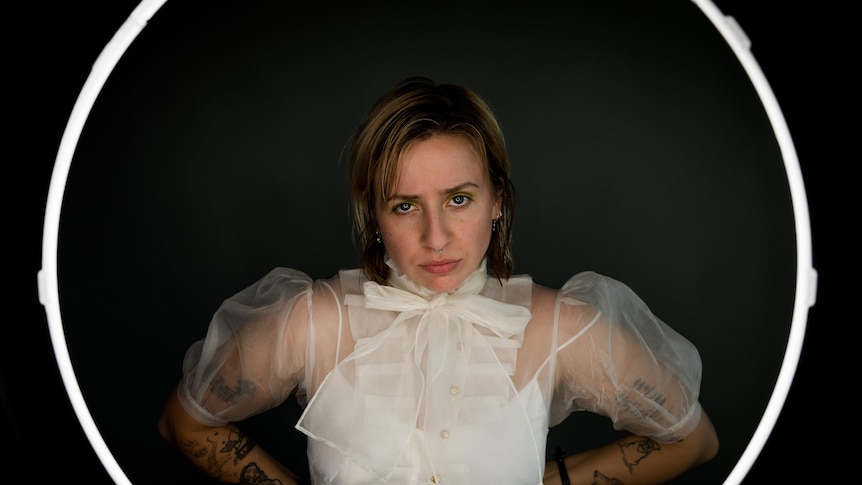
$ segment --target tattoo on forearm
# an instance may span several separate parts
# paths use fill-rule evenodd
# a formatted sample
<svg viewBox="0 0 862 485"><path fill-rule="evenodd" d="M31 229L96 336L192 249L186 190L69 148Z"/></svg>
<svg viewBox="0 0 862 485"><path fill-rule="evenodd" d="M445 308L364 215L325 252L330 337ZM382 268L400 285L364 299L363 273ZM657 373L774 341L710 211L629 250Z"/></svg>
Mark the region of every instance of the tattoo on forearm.
<svg viewBox="0 0 862 485"><path fill-rule="evenodd" d="M210 449L207 455L207 471L217 477L221 477L222 473L221 471L225 463L230 460L230 456L225 456L217 454L217 445L216 441L211 439L208 436L207 440ZM217 439L220 433L216 432L213 436Z"/></svg>
<svg viewBox="0 0 862 485"><path fill-rule="evenodd" d="M619 445L622 455L624 464L626 465L630 473L633 473L633 468L638 465L641 461L653 452L661 449L660 445L655 441L649 438L637 438Z"/></svg>
<svg viewBox="0 0 862 485"><path fill-rule="evenodd" d="M624 485L622 481L618 479L614 478L610 478L606 476L597 470L595 470L593 475L593 479L590 485Z"/></svg>
<svg viewBox="0 0 862 485"><path fill-rule="evenodd" d="M236 402L239 398L254 395L255 387L252 382L245 380L238 381L236 385L232 387L225 383L224 379L220 377L211 384L212 392L225 402L230 403Z"/></svg>
<svg viewBox="0 0 862 485"><path fill-rule="evenodd" d="M181 443L180 446L184 453L205 469L207 473L217 478L220 478L226 475L222 472L223 465L230 460L230 456L220 456L217 452L217 445L215 441L207 437L207 443L203 444L195 440L191 440ZM217 431L214 436L219 434Z"/></svg>
<svg viewBox="0 0 862 485"><path fill-rule="evenodd" d="M267 485L283 485L280 479L270 479L258 465L254 462L249 462L243 469L241 473L239 483L242 484Z"/></svg>
<svg viewBox="0 0 862 485"><path fill-rule="evenodd" d="M206 447L200 446L199 442L195 440L191 440L179 444L181 448L185 454L193 458L202 458L208 455L209 451Z"/></svg>
<svg viewBox="0 0 862 485"><path fill-rule="evenodd" d="M253 440L243 433L236 430L230 429L228 438L223 444L223 446L220 452L225 453L233 453L235 463L245 458L250 451L254 448L256 444Z"/></svg>
<svg viewBox="0 0 862 485"><path fill-rule="evenodd" d="M185 453L206 468L207 472L218 479L230 476L236 477L236 472L231 473L224 470L224 465L231 461L236 464L246 457L256 445L254 441L242 432L238 430L230 429L226 436L222 432L217 431L207 438L207 443L203 444L195 440L187 441L181 445ZM272 483L270 482L247 482L251 483Z"/></svg>

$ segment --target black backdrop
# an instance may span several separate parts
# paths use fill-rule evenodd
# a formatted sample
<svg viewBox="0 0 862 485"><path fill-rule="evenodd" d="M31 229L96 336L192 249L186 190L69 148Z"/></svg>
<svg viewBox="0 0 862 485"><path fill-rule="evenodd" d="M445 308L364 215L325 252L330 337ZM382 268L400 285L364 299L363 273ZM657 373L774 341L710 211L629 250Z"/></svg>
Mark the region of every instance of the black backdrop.
<svg viewBox="0 0 862 485"><path fill-rule="evenodd" d="M324 243L313 238L338 240L320 231L331 230L338 234L347 233L344 224L326 224L313 231L304 231L299 242L294 233L267 226L276 207L284 205L307 209L309 200L313 201L315 210L330 210L336 221L345 214L340 200L330 200L332 195L294 190L284 195L277 190L286 177L316 177L322 172L318 166L301 174L303 164L291 163L289 171L279 172L272 186L266 185L259 193L241 194L237 188L245 178L254 179L256 184L268 173L248 175L256 170L265 172L260 162L275 158L260 141L290 133L301 142L302 128L326 132L334 141L319 144L334 152L324 154L303 152L298 155L313 160L337 158L339 145L360 113L381 90L398 79L355 70L352 77L332 81L336 76L326 78L330 85L319 87L332 94L331 106L307 105L305 91L285 87L291 98L270 100L253 96L251 104L232 103L235 98L248 96L247 92L232 91L232 84L241 80L219 79L199 88L215 91L196 97L192 89L174 91L163 87L185 82L176 70L167 69L167 77L155 69L135 71L131 64L126 71L127 79L117 75L106 88L123 94L114 98L105 97L94 109L94 120L84 133L69 184L69 205L65 210L61 235L61 268L70 276L61 278L65 316L70 347L80 375L82 387L98 421L105 423L103 432L130 476L138 483L161 483L187 481L191 476L181 463L150 434L155 402L159 402L175 377L179 353L200 330L200 325L185 331L163 332L163 328L173 328L177 319L184 321L204 320L215 304L249 276L277 263L298 266L317 276L327 276L326 271L350 264L350 251L341 251L348 260L285 261L268 259L266 255L279 254L291 245L316 247ZM30 95L12 101L27 108L18 125L37 142L27 145L23 157L32 158L32 163L22 164L33 187L25 195L22 223L26 245L21 249L26 272L20 300L27 302L27 317L10 324L12 332L4 353L2 370L4 407L7 413L14 460L29 464L75 462L73 467L25 466L21 468L42 478L55 479L73 474L95 483L107 478L78 427L67 401L53 361L44 316L35 292L35 275L40 266L41 219L50 172L58 143L72 105L96 55L137 3L131 2L113 2L109 5L93 5L72 10L71 6L43 12L28 12L20 18L34 27L31 32L49 40L44 44L35 43L17 51L22 57L21 77L32 90L16 90ZM834 282L830 257L836 258L837 250L823 251L823 245L828 244L823 219L832 190L825 171L832 146L823 146L819 135L830 133L823 102L814 103L811 96L813 91L832 78L826 67L841 68L828 63L823 51L811 44L811 28L824 20L825 14L808 12L804 16L785 7L755 11L749 6L715 2L726 12L736 17L753 41L753 51L771 84L786 116L799 153L810 201L815 239L815 265L821 276L818 304L812 309L805 349L796 382L774 434L750 475L752 484L786 466L788 453L792 455L799 450L789 450L788 442L806 442L822 436L822 429L814 433L808 423L805 396L815 385L814 362L823 359L822 330L817 327L832 307ZM587 204L560 207L556 200L539 200L541 207L530 210L549 214L551 219L530 221L530 216L522 217L531 239L553 240L534 236L545 230L553 232L553 219L565 218L578 221L580 227L601 228L603 237L591 243L598 245L617 244L605 259L600 256L568 261L572 268L588 265L627 281L650 302L657 302L659 314L692 337L704 351L707 373L705 378L704 399L723 438L722 457L691 476L692 483L717 483L729 470L734 452L738 454L746 436L753 431L750 408L740 411L728 403L744 402L753 395L768 396L769 389L762 389L762 382L746 382L748 374L762 372L767 380L777 362L775 342L781 343L781 334L768 339L768 347L761 350L765 364L754 369L733 367L740 360L724 356L736 351L718 347L711 351L712 339L727 339L728 327L719 325L702 327L695 323L676 325L675 321L699 311L698 301L665 301L666 286L680 285L680 279L710 288L710 282L696 275L710 272L711 265L726 264L723 256L716 261L705 260L699 251L690 254L672 244L674 240L689 238L720 238L711 224L700 224L686 211L670 213L677 218L686 218L688 228L695 226L694 234L663 233L657 240L646 235L646 229L631 233L593 217ZM744 258L733 272L740 279L777 272L776 281L748 281L732 289L743 294L735 300L749 303L749 309L761 311L751 294L758 293L779 305L788 292L786 286L786 237L787 214L779 195L750 201L725 201L723 205L750 202L756 207L775 204L762 214L747 213L751 220L725 220L715 204L705 203L683 182L708 176L719 179L718 185L728 183L733 171L743 166L711 167L706 175L695 170L685 175L687 180L677 180L680 165L650 165L650 173L619 173L610 156L598 167L590 167L585 177L581 164L576 175L606 182L598 187L585 184L579 187L588 201L601 196L603 191L634 191L643 180L654 181L653 170L672 181L658 190L645 192L638 203L650 209L660 208L677 197L686 197L701 210L715 210L704 214L712 223L742 224L741 230L755 231L750 240L761 240L766 247L740 249L726 246L721 249ZM567 134L537 129L549 112L561 109L554 103L556 91L542 98L546 104L533 107L534 113L518 111L502 87L497 95L492 88L505 82L490 79L533 78L530 93L540 92L543 87L536 80L547 76L572 75L565 72L519 72L503 62L480 67L493 72L493 76L450 80L472 84L496 106L509 136L515 162L534 156L537 146L549 145ZM622 126L632 138L615 134L612 139L602 139L603 131L592 126L577 125L576 134L591 130L590 138L572 140L567 144L594 144L606 148L615 141L632 145L621 150L623 155L649 153L651 139L642 135L642 125ZM530 258L529 241L517 239L516 249L521 267L535 276L539 267L539 277L549 284L557 284L564 275L555 273L551 265ZM243 43L244 38L222 39L222 49L212 49L203 67L248 60L239 49L231 49ZM614 91L615 97L588 97L578 108L591 110L590 101L601 105L597 112L616 109L614 103L630 108L639 101L639 91ZM208 148L196 144L195 139L212 141L223 130L234 131L230 123L253 123L246 139L234 140ZM652 211L634 210L639 220L624 220L619 223L634 228L674 226L674 221L649 219ZM296 58L307 51L334 49L335 45L305 45L285 55L285 66L309 61L316 69L326 70L327 66L313 64L313 60ZM254 202L248 212L226 217L241 227L225 227L221 221L207 221L207 217L222 215L250 197ZM140 37L143 42L150 30L172 35L182 31L196 31L187 25L157 24L157 17ZM161 46L156 57L148 57L144 48L128 53L154 65L169 62L172 57ZM680 107L649 103L634 107L642 113L660 113L664 120ZM670 77L642 78L654 92L663 85L674 86L677 99L687 79L668 85ZM158 115L161 109L169 114L162 120L171 127L164 131L152 130L144 119ZM679 139L681 154L696 153L710 140L697 140L700 144L693 144L690 137ZM160 155L153 147L172 143L175 160L151 161ZM740 89L743 97L745 92L732 78L715 80L710 89ZM458 73L479 71L461 66L449 72L450 64L427 69L451 77ZM745 150L711 155L717 158L736 155L753 150L771 151L771 146L752 146L753 141L747 140ZM303 114L303 123L292 126L281 120L284 110ZM763 122L755 112L746 122L745 131L763 130ZM636 26L652 19L645 9L637 15L622 15ZM299 33L309 34L295 17L285 16L285 25ZM241 156L250 160L237 167L219 161L226 151L228 158ZM513 174L517 183L529 187L531 170ZM309 72L300 72L296 84L313 83L319 78ZM748 178L764 183L775 179L772 173L747 174ZM635 52L626 51L632 55L627 60L642 69L649 64ZM777 308L778 315L763 315L765 319L790 318L787 308ZM199 241L201 227L223 232ZM208 102L190 108L200 112L189 114L189 97ZM201 66L187 66L184 76L200 75ZM620 208L619 218L633 213L630 201ZM592 254L596 248L584 244L575 253ZM745 259L770 253L771 246L774 250L766 262ZM211 27L218 24L206 21L217 18L202 14L196 18ZM302 210L288 212L292 222L303 215ZM708 105L712 117L722 113L717 105ZM699 71L698 81L707 81L712 73ZM281 140L298 150L316 149ZM178 137L150 144L151 139L160 136ZM129 376L138 382L134 387L119 379ZM665 40L669 48L674 46L672 31ZM620 235L634 238L620 247ZM326 116L340 111L350 111L353 115ZM730 114L730 122L740 123L739 114ZM697 58L691 57L689 63L702 70ZM183 293L183 306L174 301L179 292ZM135 84L146 76L146 90ZM202 129L199 120L204 118L213 120ZM833 91L816 91L820 100ZM217 204L204 210L194 203ZM657 256L658 261L643 263L647 256ZM717 369L710 376L710 362L716 362ZM688 93L696 102L704 102L702 97ZM159 186L159 192L153 195L146 190ZM197 41L190 36L184 39L191 46ZM266 76L250 76L265 84ZM603 127L610 122L590 119ZM674 130L686 128L680 119ZM619 66L604 64L607 69L623 69ZM768 214L777 214L776 220L767 221ZM168 1L162 14L175 5ZM233 248L245 248L252 253L241 253ZM273 90L273 86L263 85L261 91ZM151 95L154 91L164 95L160 99ZM188 119L198 120L198 125L186 123ZM548 84L547 89L559 88L558 84ZM182 264L171 262L171 258L182 259ZM669 69L680 70L679 66L667 65ZM621 70L620 76L635 71ZM595 86L578 86L584 91ZM166 232L159 236L154 227ZM183 99L169 97L181 93ZM719 142L712 149L727 145ZM694 69L680 69L690 74ZM300 224L314 224L312 219ZM121 155L125 163L116 162ZM122 118L133 112L135 117ZM707 191L717 189L709 184ZM736 158L729 163L742 163ZM594 426L590 421L581 426ZM663 285L654 285L657 278ZM226 260L225 254L235 255ZM118 354L132 356L125 359Z"/></svg>

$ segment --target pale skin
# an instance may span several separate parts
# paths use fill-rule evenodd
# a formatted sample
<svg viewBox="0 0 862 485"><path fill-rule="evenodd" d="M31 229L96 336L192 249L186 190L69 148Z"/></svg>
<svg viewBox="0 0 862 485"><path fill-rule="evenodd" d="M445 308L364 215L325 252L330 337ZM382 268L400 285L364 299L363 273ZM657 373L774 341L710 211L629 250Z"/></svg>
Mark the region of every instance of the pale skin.
<svg viewBox="0 0 862 485"><path fill-rule="evenodd" d="M378 200L375 209L380 232L388 254L412 280L436 292L451 292L458 288L479 265L485 256L491 237L492 221L500 215L500 198L478 153L466 138L458 136L434 136L411 144L402 155L395 185L385 199ZM704 411L698 426L680 443L660 444L646 437L630 436L604 446L567 456L565 460L571 484L654 484L666 482L692 467L712 459L718 451L718 439L711 422ZM204 472L226 483L248 483L247 476L264 477L277 484L299 484L298 476L257 445L234 424L212 427L200 423L186 413L173 391L168 399L159 421L159 432ZM561 484L557 463L547 463L543 480L544 485ZM553 298L552 292L538 293L535 298Z"/></svg>
<svg viewBox="0 0 862 485"><path fill-rule="evenodd" d="M410 145L402 156L396 184L388 199L378 201L376 212L387 253L412 280L436 292L452 292L479 266L490 244L492 221L500 215L500 197L495 191L478 153L466 139L458 136L435 136Z"/></svg>

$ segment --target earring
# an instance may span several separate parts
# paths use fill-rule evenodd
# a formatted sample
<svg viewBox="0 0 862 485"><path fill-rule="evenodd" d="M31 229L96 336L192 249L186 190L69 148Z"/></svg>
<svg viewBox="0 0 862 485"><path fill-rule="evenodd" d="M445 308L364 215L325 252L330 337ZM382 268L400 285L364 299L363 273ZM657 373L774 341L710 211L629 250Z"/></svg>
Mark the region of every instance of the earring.
<svg viewBox="0 0 862 485"><path fill-rule="evenodd" d="M382 237L380 233L379 232L375 232L374 235L375 242L379 244L380 243L382 243Z"/></svg>
<svg viewBox="0 0 862 485"><path fill-rule="evenodd" d="M502 212L501 212L497 215L499 216L495 219L492 219L492 232L496 232L498 222L502 216Z"/></svg>

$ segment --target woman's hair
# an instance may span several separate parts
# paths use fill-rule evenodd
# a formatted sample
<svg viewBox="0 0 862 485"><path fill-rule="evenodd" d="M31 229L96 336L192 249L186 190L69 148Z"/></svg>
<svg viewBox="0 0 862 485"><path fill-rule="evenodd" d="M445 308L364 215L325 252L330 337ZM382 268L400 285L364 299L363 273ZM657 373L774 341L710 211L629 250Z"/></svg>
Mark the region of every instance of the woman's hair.
<svg viewBox="0 0 862 485"><path fill-rule="evenodd" d="M512 221L514 213L514 188L509 178L510 164L501 128L486 102L470 90L454 84L438 84L425 77L411 77L399 83L379 98L358 128L350 143L349 152L350 194L354 215L355 234L360 251L360 267L373 280L384 284L390 270L384 261L385 250L377 235L379 228L375 212L379 196L382 201L391 193L396 181L399 159L412 143L438 135L460 135L470 141L479 154L495 189L501 198L501 215L496 223L486 255L489 268L497 278L508 278L513 267L513 259L510 245Z"/></svg>

